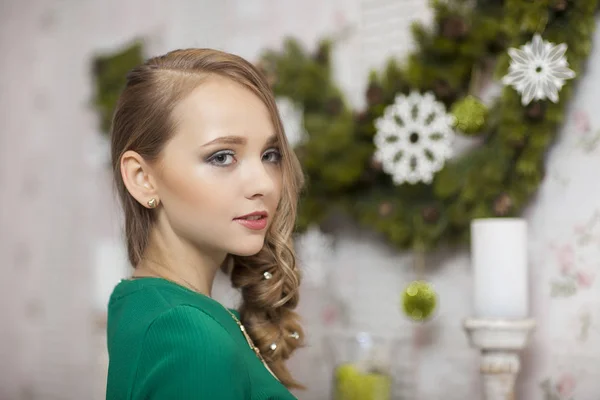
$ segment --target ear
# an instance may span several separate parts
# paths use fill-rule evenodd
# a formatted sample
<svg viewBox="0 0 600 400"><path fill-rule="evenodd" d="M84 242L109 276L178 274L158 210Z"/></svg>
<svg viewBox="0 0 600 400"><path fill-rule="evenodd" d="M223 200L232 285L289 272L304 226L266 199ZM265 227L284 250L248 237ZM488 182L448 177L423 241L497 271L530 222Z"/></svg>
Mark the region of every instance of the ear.
<svg viewBox="0 0 600 400"><path fill-rule="evenodd" d="M148 208L155 208L158 204L160 200L157 193L156 181L154 177L152 169L144 159L137 152L129 150L125 152L121 158L120 166L121 174L124 184L129 192L139 203ZM154 204L150 203L151 199L154 199Z"/></svg>

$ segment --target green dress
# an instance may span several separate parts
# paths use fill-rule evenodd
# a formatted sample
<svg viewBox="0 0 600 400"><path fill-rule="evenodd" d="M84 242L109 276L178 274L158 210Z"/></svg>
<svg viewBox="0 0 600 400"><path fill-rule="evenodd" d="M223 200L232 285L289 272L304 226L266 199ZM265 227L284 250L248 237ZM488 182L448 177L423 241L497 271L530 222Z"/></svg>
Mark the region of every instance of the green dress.
<svg viewBox="0 0 600 400"><path fill-rule="evenodd" d="M235 400L295 400L294 396L269 372L251 349L235 321L225 308L215 300L164 279L147 277L133 280L123 280L115 287L108 305L107 337L109 364L106 400Z"/></svg>

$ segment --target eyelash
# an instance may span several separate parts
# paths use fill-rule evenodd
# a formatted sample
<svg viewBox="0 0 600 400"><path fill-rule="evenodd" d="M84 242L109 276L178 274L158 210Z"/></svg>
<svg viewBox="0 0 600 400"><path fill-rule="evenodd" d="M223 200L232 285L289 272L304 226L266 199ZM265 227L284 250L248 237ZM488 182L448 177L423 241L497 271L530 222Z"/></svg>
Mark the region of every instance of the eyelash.
<svg viewBox="0 0 600 400"><path fill-rule="evenodd" d="M230 150L223 150L215 153L207 158L207 162L215 166L220 167L227 167L234 164L234 162L227 164L221 163L216 161L217 158L223 156L235 156L235 152ZM263 157L266 155L276 154L277 157L275 161L267 161L274 164L279 164L282 156L280 150L277 148L271 148L264 152Z"/></svg>

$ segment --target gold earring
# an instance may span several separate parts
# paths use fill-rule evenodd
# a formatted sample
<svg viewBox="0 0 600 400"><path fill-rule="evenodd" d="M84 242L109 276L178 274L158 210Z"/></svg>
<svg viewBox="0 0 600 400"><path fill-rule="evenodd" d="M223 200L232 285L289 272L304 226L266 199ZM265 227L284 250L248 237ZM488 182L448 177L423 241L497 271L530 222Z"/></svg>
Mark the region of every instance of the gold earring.
<svg viewBox="0 0 600 400"><path fill-rule="evenodd" d="M157 200L155 198L151 198L147 203L148 207L152 209L156 207L158 204Z"/></svg>

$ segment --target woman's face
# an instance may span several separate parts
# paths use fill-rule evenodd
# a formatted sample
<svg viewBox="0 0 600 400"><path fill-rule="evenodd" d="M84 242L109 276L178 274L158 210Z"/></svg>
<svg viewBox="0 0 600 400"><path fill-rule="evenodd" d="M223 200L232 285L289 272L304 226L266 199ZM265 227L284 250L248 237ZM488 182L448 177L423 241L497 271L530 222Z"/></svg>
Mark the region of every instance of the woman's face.
<svg viewBox="0 0 600 400"><path fill-rule="evenodd" d="M281 195L282 181L281 158L276 133L267 108L255 94L238 83L222 77L215 76L208 78L176 106L172 116L176 124L175 134L164 149L156 176L157 194L161 203L163 215L175 233L202 249L244 256L256 254L263 246L267 230L274 217ZM251 217L243 218L250 213L258 213Z"/></svg>

